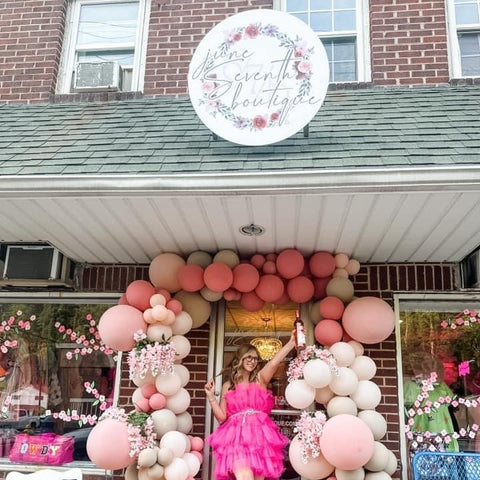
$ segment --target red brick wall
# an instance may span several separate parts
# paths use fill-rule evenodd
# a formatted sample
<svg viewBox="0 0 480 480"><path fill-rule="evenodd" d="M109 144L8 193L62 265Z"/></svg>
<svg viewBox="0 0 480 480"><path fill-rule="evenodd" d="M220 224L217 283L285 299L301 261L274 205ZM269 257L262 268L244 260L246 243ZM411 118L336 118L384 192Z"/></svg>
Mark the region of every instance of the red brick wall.
<svg viewBox="0 0 480 480"><path fill-rule="evenodd" d="M65 0L11 0L0 2L0 102L28 103L33 101L47 102L54 90L58 70L65 23L66 4Z"/></svg>
<svg viewBox="0 0 480 480"><path fill-rule="evenodd" d="M445 4L444 0L423 1L415 0L370 0L371 47L372 67L372 80L375 85L393 85L436 84L449 82Z"/></svg>

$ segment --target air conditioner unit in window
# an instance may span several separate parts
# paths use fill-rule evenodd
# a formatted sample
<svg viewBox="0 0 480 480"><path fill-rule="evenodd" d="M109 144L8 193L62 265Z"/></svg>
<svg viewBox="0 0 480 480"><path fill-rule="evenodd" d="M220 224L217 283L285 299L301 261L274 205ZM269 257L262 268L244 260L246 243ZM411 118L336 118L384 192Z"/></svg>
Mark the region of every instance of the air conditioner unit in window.
<svg viewBox="0 0 480 480"><path fill-rule="evenodd" d="M479 249L466 256L460 263L460 270L461 284L462 288L469 289L480 289L480 249Z"/></svg>
<svg viewBox="0 0 480 480"><path fill-rule="evenodd" d="M120 66L117 62L81 62L76 65L74 77L74 89L76 92L97 91L118 91L120 88L121 77Z"/></svg>
<svg viewBox="0 0 480 480"><path fill-rule="evenodd" d="M64 287L73 285L74 264L57 249L48 245L7 245L4 263L3 274L0 280L0 287Z"/></svg>

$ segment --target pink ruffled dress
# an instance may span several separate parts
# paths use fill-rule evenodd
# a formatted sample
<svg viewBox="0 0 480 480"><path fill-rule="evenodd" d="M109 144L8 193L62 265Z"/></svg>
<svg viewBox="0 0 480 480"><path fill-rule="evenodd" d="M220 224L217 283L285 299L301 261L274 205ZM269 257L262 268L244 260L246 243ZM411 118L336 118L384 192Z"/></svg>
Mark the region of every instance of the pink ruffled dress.
<svg viewBox="0 0 480 480"><path fill-rule="evenodd" d="M281 434L278 427L269 416L274 404L273 393L256 383L236 385L235 389L228 391L225 395L227 410L227 418L206 440L212 448L216 460L215 475L216 480L229 480L234 478L233 470L243 467L250 467L255 475L263 476L267 479L278 479L283 471L284 448L288 443L288 438Z"/></svg>

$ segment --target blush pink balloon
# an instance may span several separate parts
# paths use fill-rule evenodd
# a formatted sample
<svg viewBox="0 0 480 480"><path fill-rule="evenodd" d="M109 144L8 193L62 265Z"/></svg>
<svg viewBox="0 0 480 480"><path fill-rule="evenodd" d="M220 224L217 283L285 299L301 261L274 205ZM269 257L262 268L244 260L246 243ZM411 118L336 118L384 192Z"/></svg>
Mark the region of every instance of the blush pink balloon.
<svg viewBox="0 0 480 480"><path fill-rule="evenodd" d="M231 288L230 288L223 293L223 298L227 301L231 301L235 300L237 295L237 291Z"/></svg>
<svg viewBox="0 0 480 480"><path fill-rule="evenodd" d="M248 293L243 293L241 297L240 302L243 308L248 311L253 312L258 311L262 309L264 305L264 301L258 297L255 292L246 292Z"/></svg>
<svg viewBox="0 0 480 480"><path fill-rule="evenodd" d="M164 408L166 404L166 399L164 395L158 392L155 392L149 399L149 405L152 410L157 411L155 410L160 410Z"/></svg>
<svg viewBox="0 0 480 480"><path fill-rule="evenodd" d="M256 254L251 257L250 262L255 268L260 269L262 268L266 260L264 256L260 254Z"/></svg>
<svg viewBox="0 0 480 480"><path fill-rule="evenodd" d="M220 262L215 262L206 267L204 273L204 277L205 285L211 290L215 292L223 292L229 288L232 284L233 280L233 273L230 267L224 263Z"/></svg>
<svg viewBox="0 0 480 480"><path fill-rule="evenodd" d="M141 386L141 392L144 397L148 399L155 393L157 393L157 390L154 384L150 384L148 383Z"/></svg>
<svg viewBox="0 0 480 480"><path fill-rule="evenodd" d="M329 319L324 319L319 322L315 327L314 334L316 340L322 345L327 347L341 340L343 335L343 328L337 321Z"/></svg>
<svg viewBox="0 0 480 480"><path fill-rule="evenodd" d="M191 292L195 292L200 290L205 286L204 277L204 272L203 268L195 264L186 264L179 268L177 275L178 280L181 287L184 291Z"/></svg>
<svg viewBox="0 0 480 480"><path fill-rule="evenodd" d="M243 293L253 291L259 283L260 277L258 270L253 265L246 263L242 264L238 264L233 270L233 278L232 287L238 291Z"/></svg>
<svg viewBox="0 0 480 480"><path fill-rule="evenodd" d="M338 320L341 318L345 308L343 302L337 297L332 296L328 296L321 300L319 304L320 315L321 314L323 318L333 319L334 320Z"/></svg>
<svg viewBox="0 0 480 480"><path fill-rule="evenodd" d="M143 311L150 307L150 297L155 294L155 287L150 283L144 280L136 280L129 284L126 291L126 297L128 304L137 308L142 311Z"/></svg>
<svg viewBox="0 0 480 480"><path fill-rule="evenodd" d="M98 331L103 342L109 347L117 351L129 351L135 346L134 333L140 330L146 333L147 325L143 318L143 313L138 309L129 305L116 305L106 310L101 317L98 326Z"/></svg>
<svg viewBox="0 0 480 480"><path fill-rule="evenodd" d="M201 452L196 450L192 450L191 453L197 457L199 460L201 464L203 461L203 456Z"/></svg>
<svg viewBox="0 0 480 480"><path fill-rule="evenodd" d="M127 296L126 298L126 293L123 293L119 299L118 301L118 305L128 305Z"/></svg>
<svg viewBox="0 0 480 480"><path fill-rule="evenodd" d="M276 260L276 265L279 275L286 279L292 279L300 275L304 268L305 261L303 256L298 250L292 249L284 249L278 256Z"/></svg>
<svg viewBox="0 0 480 480"><path fill-rule="evenodd" d="M161 288L157 288L156 290L156 294L161 294L165 299L167 303L171 298L171 295L169 291L165 289Z"/></svg>
<svg viewBox="0 0 480 480"><path fill-rule="evenodd" d="M132 463L134 459L129 455L130 449L130 444L128 436L127 424L116 420L107 418L101 421L94 426L88 437L86 446L88 456L93 463L102 469L115 470L121 469L126 467Z"/></svg>
<svg viewBox="0 0 480 480"><path fill-rule="evenodd" d="M356 275L360 270L360 263L355 259L350 259L345 268L346 271L351 275Z"/></svg>
<svg viewBox="0 0 480 480"><path fill-rule="evenodd" d="M204 446L204 442L202 438L197 436L195 437L191 437L191 450L194 451L202 451Z"/></svg>
<svg viewBox="0 0 480 480"><path fill-rule="evenodd" d="M289 296L286 288L284 288L284 291L280 298L276 299L273 303L276 305L285 305L289 303L290 302L290 298Z"/></svg>
<svg viewBox="0 0 480 480"><path fill-rule="evenodd" d="M149 399L148 399L143 396L139 398L134 402L135 410L139 412L143 412L147 413L150 412L151 408L149 403Z"/></svg>
<svg viewBox="0 0 480 480"><path fill-rule="evenodd" d="M310 300L314 293L314 285L312 281L308 278L303 276L299 276L288 281L287 288L287 292L292 301L299 303L304 303Z"/></svg>
<svg viewBox="0 0 480 480"><path fill-rule="evenodd" d="M373 344L381 342L388 338L394 330L395 320L394 312L390 305L385 301L376 297L361 297L349 303L345 309L342 319L343 326L348 335L353 339L361 343L369 344Z"/></svg>
<svg viewBox="0 0 480 480"><path fill-rule="evenodd" d="M328 252L320 251L322 252L317 252L310 258L309 263L310 270L312 274L316 277L320 278L324 278L332 275L336 267L335 260L333 256Z"/></svg>
<svg viewBox="0 0 480 480"><path fill-rule="evenodd" d="M268 274L276 274L277 272L277 270L275 262L270 260L267 260L264 264L262 268L263 273Z"/></svg>
<svg viewBox="0 0 480 480"><path fill-rule="evenodd" d="M276 262L277 255L274 253L270 253L265 256L265 257L267 261L271 261Z"/></svg>
<svg viewBox="0 0 480 480"><path fill-rule="evenodd" d="M172 299L168 301L166 305L167 309L172 311L175 315L177 315L182 312L183 307L180 301L175 299Z"/></svg>
<svg viewBox="0 0 480 480"><path fill-rule="evenodd" d="M266 302L273 302L277 299L281 297L285 289L283 281L279 277L275 275L266 274L261 277L259 283L256 288L255 291L258 297Z"/></svg>
<svg viewBox="0 0 480 480"><path fill-rule="evenodd" d="M374 450L374 438L370 429L367 424L357 417L349 414L341 414L333 417L328 420L323 427L323 432L320 438L320 449L326 460L337 468L343 470L354 470L363 466L372 457Z"/></svg>
<svg viewBox="0 0 480 480"><path fill-rule="evenodd" d="M313 278L314 290L314 298L318 300L323 298L327 295L326 293L326 289L328 284L332 277L328 276L330 277L322 278Z"/></svg>

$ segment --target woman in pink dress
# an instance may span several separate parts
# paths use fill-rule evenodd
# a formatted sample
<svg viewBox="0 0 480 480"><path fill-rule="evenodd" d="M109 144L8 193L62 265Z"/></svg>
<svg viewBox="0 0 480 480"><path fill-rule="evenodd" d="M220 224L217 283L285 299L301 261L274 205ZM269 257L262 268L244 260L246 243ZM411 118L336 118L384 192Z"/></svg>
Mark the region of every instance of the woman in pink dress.
<svg viewBox="0 0 480 480"><path fill-rule="evenodd" d="M250 344L241 345L230 363L224 371L229 373L228 380L223 384L219 403L215 397L213 378L205 386L205 391L215 417L220 424L216 431L207 438L207 442L212 448L216 460L215 475L216 480L247 480L278 479L283 471L284 449L288 443L288 438L281 434L278 427L269 416L274 404L273 394L266 388L280 364L294 347L293 332L291 338L262 369L259 365L259 352Z"/></svg>

